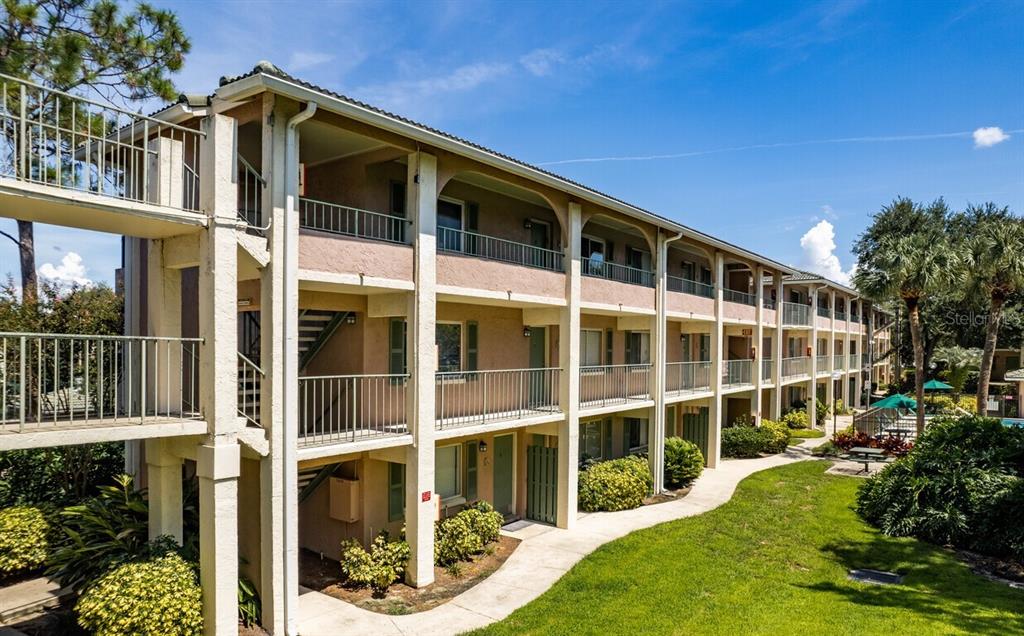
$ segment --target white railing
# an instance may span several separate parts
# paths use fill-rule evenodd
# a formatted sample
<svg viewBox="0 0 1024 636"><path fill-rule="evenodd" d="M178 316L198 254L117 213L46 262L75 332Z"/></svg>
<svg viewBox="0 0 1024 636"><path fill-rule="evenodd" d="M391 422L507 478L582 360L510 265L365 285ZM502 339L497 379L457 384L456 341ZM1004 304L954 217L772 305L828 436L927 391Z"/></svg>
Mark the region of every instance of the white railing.
<svg viewBox="0 0 1024 636"><path fill-rule="evenodd" d="M710 390L711 368L711 361L687 361L689 362L666 363L666 392L678 394L685 393L706 391Z"/></svg>
<svg viewBox="0 0 1024 636"><path fill-rule="evenodd" d="M200 339L176 338L44 334L0 332L0 411L2 418L0 429L6 432L26 432L58 427L85 427L124 423L145 423L168 419L201 419L198 378Z"/></svg>
<svg viewBox="0 0 1024 636"><path fill-rule="evenodd" d="M153 203L190 211L198 210L198 163L201 132L148 117L109 105L5 75L0 74L0 176L66 189L88 192L117 199Z"/></svg>
<svg viewBox="0 0 1024 636"><path fill-rule="evenodd" d="M238 413L250 423L256 426L262 427L260 404L261 385L264 374L263 370L254 362L241 353L238 353Z"/></svg>
<svg viewBox="0 0 1024 636"><path fill-rule="evenodd" d="M762 377L761 379L763 383L770 383L774 381L774 364L772 359L767 358L761 360L762 370Z"/></svg>
<svg viewBox="0 0 1024 636"><path fill-rule="evenodd" d="M797 303L783 302L783 325L807 326L811 325L810 307L807 305Z"/></svg>
<svg viewBox="0 0 1024 636"><path fill-rule="evenodd" d="M269 223L264 224L262 220L262 192L266 185L264 178L251 164L238 153L237 158L237 209L239 220L254 230L263 231L269 229Z"/></svg>
<svg viewBox="0 0 1024 636"><path fill-rule="evenodd" d="M743 360L729 360L723 361L722 374L722 383L723 387L732 387L752 384L752 369L753 361L749 359Z"/></svg>
<svg viewBox="0 0 1024 636"><path fill-rule="evenodd" d="M582 258L582 275L590 277L603 278L625 283L650 287L654 287L654 272L590 258Z"/></svg>
<svg viewBox="0 0 1024 636"><path fill-rule="evenodd" d="M406 406L408 375L377 375L308 376L299 378L299 422L298 443L300 447L339 443L407 433L406 418Z"/></svg>
<svg viewBox="0 0 1024 636"><path fill-rule="evenodd" d="M709 284L673 276L667 276L667 290L671 291L689 294L707 298L714 298L714 286Z"/></svg>
<svg viewBox="0 0 1024 636"><path fill-rule="evenodd" d="M514 420L559 413L559 386L560 368L541 368L533 369L495 370L464 372L436 372L436 429L444 429Z"/></svg>
<svg viewBox="0 0 1024 636"><path fill-rule="evenodd" d="M849 370L856 370L861 366L860 361L860 354L852 353L849 356Z"/></svg>
<svg viewBox="0 0 1024 636"><path fill-rule="evenodd" d="M407 243L410 237L409 232L412 223L404 218L307 198L299 198L300 227L325 232L394 243Z"/></svg>
<svg viewBox="0 0 1024 636"><path fill-rule="evenodd" d="M782 363L782 378L786 379L810 374L810 359L807 355L797 357L783 358Z"/></svg>
<svg viewBox="0 0 1024 636"><path fill-rule="evenodd" d="M830 362L831 358L829 355L816 355L816 374L827 374L831 372L830 366Z"/></svg>
<svg viewBox="0 0 1024 636"><path fill-rule="evenodd" d="M560 272L563 271L563 252L525 244L467 231L438 226L437 246L438 252L459 253L497 261Z"/></svg>
<svg viewBox="0 0 1024 636"><path fill-rule="evenodd" d="M752 294L740 291L729 289L723 289L723 298L725 301L753 306L756 306L756 296Z"/></svg>
<svg viewBox="0 0 1024 636"><path fill-rule="evenodd" d="M834 369L841 370L845 370L846 368L847 357L843 354L836 354L833 358L833 365Z"/></svg>
<svg viewBox="0 0 1024 636"><path fill-rule="evenodd" d="M598 407L634 401L644 401L650 399L650 364L637 364L633 365L606 365L581 367L579 393L581 406Z"/></svg>

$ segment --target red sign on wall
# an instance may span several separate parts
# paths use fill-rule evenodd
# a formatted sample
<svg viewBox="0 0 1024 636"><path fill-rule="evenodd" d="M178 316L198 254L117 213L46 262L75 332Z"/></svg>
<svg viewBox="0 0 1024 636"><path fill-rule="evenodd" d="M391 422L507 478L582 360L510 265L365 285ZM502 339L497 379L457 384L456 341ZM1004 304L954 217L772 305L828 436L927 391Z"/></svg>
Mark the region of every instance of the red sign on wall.
<svg viewBox="0 0 1024 636"><path fill-rule="evenodd" d="M424 491L421 495L421 501L424 502L429 502L432 498L432 492L430 491Z"/></svg>

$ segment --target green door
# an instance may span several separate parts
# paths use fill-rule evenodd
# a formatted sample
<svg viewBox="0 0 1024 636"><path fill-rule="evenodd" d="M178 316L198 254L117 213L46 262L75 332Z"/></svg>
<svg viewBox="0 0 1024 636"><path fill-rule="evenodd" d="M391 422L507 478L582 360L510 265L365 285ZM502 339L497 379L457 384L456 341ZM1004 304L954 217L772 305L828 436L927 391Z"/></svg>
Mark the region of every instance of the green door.
<svg viewBox="0 0 1024 636"><path fill-rule="evenodd" d="M548 404L551 388L548 384L546 374L541 371L528 371L525 378L528 385L529 407L534 408L538 406ZM529 356L529 369L542 369L547 366L546 343L546 327L530 327Z"/></svg>
<svg viewBox="0 0 1024 636"><path fill-rule="evenodd" d="M513 498L514 463L513 455L514 451L513 434L494 437L493 492L493 507L507 517L515 512Z"/></svg>
<svg viewBox="0 0 1024 636"><path fill-rule="evenodd" d="M528 446L527 451L527 518L550 524L556 523L557 496L557 467L558 449L539 446Z"/></svg>

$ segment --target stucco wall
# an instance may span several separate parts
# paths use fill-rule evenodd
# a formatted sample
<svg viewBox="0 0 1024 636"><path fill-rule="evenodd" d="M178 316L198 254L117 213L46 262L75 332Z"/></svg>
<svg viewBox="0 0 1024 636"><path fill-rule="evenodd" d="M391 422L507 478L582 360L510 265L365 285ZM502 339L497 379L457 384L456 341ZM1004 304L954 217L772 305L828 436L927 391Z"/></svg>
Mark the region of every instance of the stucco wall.
<svg viewBox="0 0 1024 636"><path fill-rule="evenodd" d="M583 302L588 302L616 306L621 305L627 307L654 310L655 290L652 288L624 283L617 281L583 276L581 280L581 298Z"/></svg>
<svg viewBox="0 0 1024 636"><path fill-rule="evenodd" d="M439 253L437 257L437 284L467 288L548 297L554 299L562 299L565 295L565 275L562 273L463 255Z"/></svg>
<svg viewBox="0 0 1024 636"><path fill-rule="evenodd" d="M756 308L752 306L741 303L726 301L722 303L722 314L724 319L754 321L756 316Z"/></svg>
<svg viewBox="0 0 1024 636"><path fill-rule="evenodd" d="M363 274L367 276L405 281L412 281L413 269L413 250L412 246L328 234L312 231L302 230L299 237L299 268L323 272L350 274Z"/></svg>
<svg viewBox="0 0 1024 636"><path fill-rule="evenodd" d="M439 195L465 202L477 203L478 209L478 233L520 243L531 244L531 230L525 227L527 219L547 222L551 227L549 249L561 249L562 245L561 238L562 232L554 212L548 208L459 181L455 178L447 184Z"/></svg>
<svg viewBox="0 0 1024 636"><path fill-rule="evenodd" d="M686 312L713 317L714 315L714 300L709 298L679 292L669 291L666 294L666 307L668 311L681 312Z"/></svg>
<svg viewBox="0 0 1024 636"><path fill-rule="evenodd" d="M830 318L821 316L815 312L815 317L817 324L818 329L830 330L831 326L831 322Z"/></svg>

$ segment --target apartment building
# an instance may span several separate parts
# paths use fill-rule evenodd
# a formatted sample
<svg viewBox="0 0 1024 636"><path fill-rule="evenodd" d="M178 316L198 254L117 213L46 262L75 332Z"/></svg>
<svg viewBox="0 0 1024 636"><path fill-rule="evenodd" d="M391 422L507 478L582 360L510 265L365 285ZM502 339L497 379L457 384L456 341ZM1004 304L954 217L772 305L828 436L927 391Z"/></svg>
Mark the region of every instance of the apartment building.
<svg viewBox="0 0 1024 636"><path fill-rule="evenodd" d="M150 533L182 537L182 474L199 479L201 578L207 632L228 633L235 629L237 576L255 581L263 600L264 626L275 634L296 632L300 549L335 556L342 537L368 541L382 530L405 531L412 551L407 580L418 587L433 582L433 521L477 500L487 500L508 517L573 527L579 460L645 452L660 488L665 436L682 436L700 445L710 469L718 466L720 429L739 418L775 418L800 403L814 416L815 396L862 407L867 386L888 381L888 316L848 287L811 275L489 149L315 86L261 63L249 73L224 80L210 96L190 97L147 118L1 77L0 210L2 215L124 235L125 336L3 334L4 411L0 449L125 440L128 467L150 491ZM66 113L85 112L110 120L102 132L67 121Z"/></svg>

